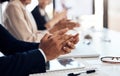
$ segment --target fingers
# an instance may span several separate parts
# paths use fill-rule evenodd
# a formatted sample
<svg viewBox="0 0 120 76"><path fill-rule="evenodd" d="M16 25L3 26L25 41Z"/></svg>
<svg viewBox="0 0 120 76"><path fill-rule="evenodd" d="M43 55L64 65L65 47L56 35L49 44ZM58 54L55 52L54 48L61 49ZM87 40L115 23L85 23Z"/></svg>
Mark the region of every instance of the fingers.
<svg viewBox="0 0 120 76"><path fill-rule="evenodd" d="M62 35L57 39L60 44L62 45L66 45L67 42L69 42L69 38L70 39L74 36L70 35L64 35L66 34Z"/></svg>
<svg viewBox="0 0 120 76"><path fill-rule="evenodd" d="M55 38L58 42L62 43L66 41L72 37L74 36L70 35L66 35L65 32L69 29L64 29L52 35L52 38Z"/></svg>
<svg viewBox="0 0 120 76"><path fill-rule="evenodd" d="M64 37L64 40L66 43L69 42L76 44L79 40L79 34L75 34L77 35L72 36L74 35L63 35L65 36L61 38L63 39Z"/></svg>
<svg viewBox="0 0 120 76"><path fill-rule="evenodd" d="M72 49L71 49L67 47L64 47L62 48L63 50L62 54L66 54L70 53Z"/></svg>
<svg viewBox="0 0 120 76"><path fill-rule="evenodd" d="M70 35L62 34L60 36L60 33L55 34L57 35L52 35L50 38L56 42L58 43L55 45L60 46L58 47L62 50L58 51L62 54L66 54L71 52L71 50L75 48L75 44L79 41L79 34L77 34L73 36L74 35ZM48 39L50 37L48 35L44 37ZM64 34L64 31L63 32ZM59 35L58 36L58 34L59 34Z"/></svg>
<svg viewBox="0 0 120 76"><path fill-rule="evenodd" d="M42 39L42 40L46 40L52 35L49 34L45 34L45 35Z"/></svg>
<svg viewBox="0 0 120 76"><path fill-rule="evenodd" d="M75 48L75 44L74 44L70 42L67 43L67 44L63 46L61 44L62 47L61 54L67 54L71 52L73 48L74 49Z"/></svg>
<svg viewBox="0 0 120 76"><path fill-rule="evenodd" d="M74 49L75 48L75 44L74 44L70 42L69 42L65 45L71 49Z"/></svg>
<svg viewBox="0 0 120 76"><path fill-rule="evenodd" d="M59 44L63 45L61 46L66 46L70 48L70 49L74 49L76 47L74 46L79 40L79 34L74 35L76 36L70 35L61 35L60 37L56 38Z"/></svg>
<svg viewBox="0 0 120 76"><path fill-rule="evenodd" d="M73 28L81 26L79 24L79 23L72 22L70 21L66 21L66 25L69 29L73 29Z"/></svg>
<svg viewBox="0 0 120 76"><path fill-rule="evenodd" d="M56 34L61 35L65 34L68 30L68 28L64 28L66 29L63 29L57 32Z"/></svg>
<svg viewBox="0 0 120 76"><path fill-rule="evenodd" d="M60 39L64 40L65 41L66 41L73 37L72 35L68 35L64 34L60 36Z"/></svg>
<svg viewBox="0 0 120 76"><path fill-rule="evenodd" d="M58 43L56 45L62 49L60 51L61 54L67 54L67 53L70 53L72 49L74 49L75 48L75 44L69 41L69 39L71 39L71 38L73 39L73 36L72 35L61 35L61 36L57 36L52 38L54 40ZM53 38L54 38L54 39ZM73 40L72 40L73 41Z"/></svg>
<svg viewBox="0 0 120 76"><path fill-rule="evenodd" d="M77 35L71 37L71 36L67 39L69 40L66 40L62 46L63 46L63 54L66 54L71 52L71 50L75 48L75 44L79 41L79 34L75 34Z"/></svg>
<svg viewBox="0 0 120 76"><path fill-rule="evenodd" d="M77 43L78 43L79 39L79 34L74 35L76 36L71 35L66 35L66 34L59 36L54 39L57 39L58 43L64 46L67 45L69 46L70 43L70 48L74 49L72 48L74 48L73 45Z"/></svg>
<svg viewBox="0 0 120 76"><path fill-rule="evenodd" d="M74 44L78 43L79 39L79 34L77 34L72 38L74 39L73 42Z"/></svg>
<svg viewBox="0 0 120 76"><path fill-rule="evenodd" d="M78 23L76 23L76 27L80 27L80 24Z"/></svg>
<svg viewBox="0 0 120 76"><path fill-rule="evenodd" d="M79 36L78 32L74 37L75 38Z"/></svg>

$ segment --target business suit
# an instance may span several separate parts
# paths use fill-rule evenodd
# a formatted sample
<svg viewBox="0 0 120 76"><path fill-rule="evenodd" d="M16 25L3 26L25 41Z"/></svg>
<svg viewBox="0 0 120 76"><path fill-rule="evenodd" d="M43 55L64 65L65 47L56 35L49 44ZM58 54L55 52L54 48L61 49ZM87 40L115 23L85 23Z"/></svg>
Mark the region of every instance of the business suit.
<svg viewBox="0 0 120 76"><path fill-rule="evenodd" d="M46 32L39 31L37 30L37 26L32 16L29 12L27 12L25 7L21 2L20 0L17 0L9 2L5 11L4 16L3 22L7 30L15 37L20 40L31 42L40 42L40 40L44 35Z"/></svg>
<svg viewBox="0 0 120 76"><path fill-rule="evenodd" d="M6 56L0 57L0 76L26 76L33 73L38 73L45 72L45 62L44 58L42 54L38 49L38 47L39 43L32 43L20 41L16 39L3 27L2 26L1 24L0 27L0 51Z"/></svg>
<svg viewBox="0 0 120 76"><path fill-rule="evenodd" d="M37 26L38 29L41 30L45 30L46 29L45 25L47 22L45 18L45 16L42 16L40 10L39 11L39 6L36 6L31 13L32 13L33 16L36 22Z"/></svg>

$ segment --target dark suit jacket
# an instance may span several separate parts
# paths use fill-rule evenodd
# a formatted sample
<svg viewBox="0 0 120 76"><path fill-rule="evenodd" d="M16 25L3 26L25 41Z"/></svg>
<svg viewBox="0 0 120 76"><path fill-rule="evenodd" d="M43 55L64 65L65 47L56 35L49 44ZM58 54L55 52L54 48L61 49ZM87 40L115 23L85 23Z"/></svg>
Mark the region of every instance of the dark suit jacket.
<svg viewBox="0 0 120 76"><path fill-rule="evenodd" d="M0 51L6 56L0 57L0 76L26 76L33 73L38 73L45 72L45 61L43 55L42 55L40 51L39 53L38 47L39 43L33 43L25 42L17 40L3 27L2 26L1 24L0 27Z"/></svg>
<svg viewBox="0 0 120 76"><path fill-rule="evenodd" d="M39 6L36 6L31 13L32 13L33 16L36 22L38 30L45 30L46 29L45 25L47 21L46 21L44 16L42 16L39 10Z"/></svg>

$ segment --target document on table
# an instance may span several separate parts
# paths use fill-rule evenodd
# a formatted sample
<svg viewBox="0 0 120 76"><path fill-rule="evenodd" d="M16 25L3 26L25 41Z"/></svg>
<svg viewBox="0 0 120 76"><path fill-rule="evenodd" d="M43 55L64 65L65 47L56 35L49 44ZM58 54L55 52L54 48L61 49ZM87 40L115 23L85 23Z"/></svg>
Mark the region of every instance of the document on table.
<svg viewBox="0 0 120 76"><path fill-rule="evenodd" d="M64 58L73 57L71 58L75 57L76 59L76 57L87 58L99 57L100 54L97 52L95 51L98 49L93 49L95 48L91 45L88 46L88 45L79 44L79 46L78 44L74 50L73 49L71 53L64 55L62 55L58 58Z"/></svg>
<svg viewBox="0 0 120 76"><path fill-rule="evenodd" d="M85 67L85 66L81 61L81 63L76 60L73 58L66 58L62 59L57 59L50 61L50 67L49 71L48 69L46 73L35 74L29 75L32 76L57 76L57 74L58 72L62 74L61 72L63 71L63 75L64 73L68 73L69 70L74 70L74 71L78 69L84 69Z"/></svg>
<svg viewBox="0 0 120 76"><path fill-rule="evenodd" d="M61 59L57 59L50 61L50 69L47 71L51 71L62 70L72 69L79 68L84 68L86 66L81 62L82 63L79 62L73 58L63 58Z"/></svg>

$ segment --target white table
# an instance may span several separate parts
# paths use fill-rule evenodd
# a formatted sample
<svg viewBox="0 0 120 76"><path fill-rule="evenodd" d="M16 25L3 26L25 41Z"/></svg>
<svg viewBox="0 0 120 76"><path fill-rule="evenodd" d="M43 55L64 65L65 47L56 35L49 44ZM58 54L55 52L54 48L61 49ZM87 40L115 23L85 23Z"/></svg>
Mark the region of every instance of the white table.
<svg viewBox="0 0 120 76"><path fill-rule="evenodd" d="M120 64L110 64L101 62L100 59L103 56L120 56L120 32L116 32L111 30L105 29L98 31L97 31L93 29L91 29L87 31L82 32L78 31L78 28L77 31L81 34L80 37L80 41L81 39L80 43L83 42L84 42L84 37L83 39L84 35L85 35L89 33L92 37L92 41L90 45L92 45L95 50L96 48L96 51L100 53L100 57L96 58L77 58L75 59L81 63L82 62L85 66L85 68L81 69L75 69L67 70L59 71L49 72L41 74L35 74L30 76L67 76L67 74L73 72L73 73L77 73L85 70L93 68L97 68L99 70L95 73L89 74L82 74L79 76L120 76ZM81 36L82 34L82 38Z"/></svg>

